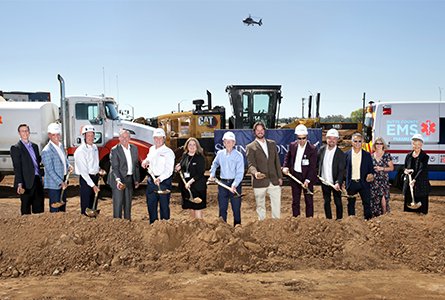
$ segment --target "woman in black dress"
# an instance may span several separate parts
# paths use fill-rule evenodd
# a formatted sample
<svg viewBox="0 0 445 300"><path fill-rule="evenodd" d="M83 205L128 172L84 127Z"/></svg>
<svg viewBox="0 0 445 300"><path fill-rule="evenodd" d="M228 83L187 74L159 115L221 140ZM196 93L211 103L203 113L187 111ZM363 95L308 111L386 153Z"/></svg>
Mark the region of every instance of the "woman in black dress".
<svg viewBox="0 0 445 300"><path fill-rule="evenodd" d="M206 189L207 191L206 179L204 175L205 169L205 160L202 147L200 146L199 141L195 138L191 137L186 142L184 146L184 153L179 163L175 168L176 172L181 172L183 173L186 183L185 185L181 179L179 182L179 186L182 198L182 209L189 209L191 217L202 219L203 215L202 209L206 208ZM186 188L190 189L194 198L200 197L202 201L201 203L194 203L190 201L190 195Z"/></svg>
<svg viewBox="0 0 445 300"><path fill-rule="evenodd" d="M423 138L421 134L415 134L412 138L412 143L413 151L406 156L405 163L405 179L403 188L403 192L405 197L404 206L404 211L409 212L417 212L427 214L428 212L428 198L430 190L430 185L428 177L428 166L429 156L422 150L423 142ZM408 207L412 201L409 178L407 177L410 172L412 179L411 185L414 187L414 202L416 203L421 202L421 207L414 209Z"/></svg>

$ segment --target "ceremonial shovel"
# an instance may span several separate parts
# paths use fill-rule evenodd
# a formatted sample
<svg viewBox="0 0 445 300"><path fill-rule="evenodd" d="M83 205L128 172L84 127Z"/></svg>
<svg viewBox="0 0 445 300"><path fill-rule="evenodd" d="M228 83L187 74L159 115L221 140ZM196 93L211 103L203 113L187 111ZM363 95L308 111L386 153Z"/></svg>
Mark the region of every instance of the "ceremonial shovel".
<svg viewBox="0 0 445 300"><path fill-rule="evenodd" d="M100 212L101 211L97 209L97 203L99 196L99 191L95 193L95 199L94 197L93 207L92 209L88 208L87 207L85 212L88 217L93 217L91 218L98 216ZM100 180L102 177L102 175L100 175L98 184L99 186Z"/></svg>
<svg viewBox="0 0 445 300"><path fill-rule="evenodd" d="M322 177L321 176L317 176L320 180L322 184L329 186L335 189L335 185L331 183ZM342 190L340 190L341 192L341 196L347 198L354 198L354 196L353 195L349 195Z"/></svg>
<svg viewBox="0 0 445 300"><path fill-rule="evenodd" d="M63 201L63 199L64 193L66 188L64 189L62 189L59 202L55 202L51 204L51 207L54 208L59 208L67 203ZM65 185L69 183L68 182L71 172L71 170L69 170L66 176L65 181L64 180Z"/></svg>
<svg viewBox="0 0 445 300"><path fill-rule="evenodd" d="M161 190L160 184L156 186L158 186L158 191L155 191L156 193L161 194L167 194L171 193L171 191L167 189L165 190ZM147 166L147 170L150 175L153 179L154 180L158 179L157 178L154 174L152 170L149 166Z"/></svg>
<svg viewBox="0 0 445 300"><path fill-rule="evenodd" d="M306 187L305 187L303 183L290 173L290 170L286 175L288 176L296 182L301 185L304 190L305 188L306 193L310 195L311 195L315 194L311 191Z"/></svg>
<svg viewBox="0 0 445 300"><path fill-rule="evenodd" d="M412 175L413 171L412 170L406 175L408 175L410 191L412 199L411 203L408 206L408 208L412 209L416 209L420 207L422 205L421 202L417 202L417 204L414 199L414 187L411 183L413 179L412 180Z"/></svg>
<svg viewBox="0 0 445 300"><path fill-rule="evenodd" d="M228 190L233 193L232 188L228 186L216 178L214 180L215 183L224 188ZM244 196L246 194L239 194L235 189L235 194L234 192L235 198L240 198ZM207 184L211 184L212 183L211 181L207 181Z"/></svg>
<svg viewBox="0 0 445 300"><path fill-rule="evenodd" d="M190 189L188 188L186 188L189 193L190 197L189 201L194 203L198 204L202 202L202 199L199 197L194 198L192 193ZM184 176L182 172L183 171L180 171L178 172L185 186L187 184Z"/></svg>

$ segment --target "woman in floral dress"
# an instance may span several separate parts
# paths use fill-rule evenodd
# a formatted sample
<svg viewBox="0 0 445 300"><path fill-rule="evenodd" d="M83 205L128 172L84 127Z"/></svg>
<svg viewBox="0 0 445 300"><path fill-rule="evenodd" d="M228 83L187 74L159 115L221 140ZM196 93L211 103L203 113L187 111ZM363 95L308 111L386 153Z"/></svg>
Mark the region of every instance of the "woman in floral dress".
<svg viewBox="0 0 445 300"><path fill-rule="evenodd" d="M388 172L393 171L394 167L391 155L385 151L388 149L383 138L379 137L373 142L372 148L373 152L372 156L374 167L375 173L374 180L371 185L371 209L373 217L375 217L386 213L390 211L389 201L390 199L390 188Z"/></svg>

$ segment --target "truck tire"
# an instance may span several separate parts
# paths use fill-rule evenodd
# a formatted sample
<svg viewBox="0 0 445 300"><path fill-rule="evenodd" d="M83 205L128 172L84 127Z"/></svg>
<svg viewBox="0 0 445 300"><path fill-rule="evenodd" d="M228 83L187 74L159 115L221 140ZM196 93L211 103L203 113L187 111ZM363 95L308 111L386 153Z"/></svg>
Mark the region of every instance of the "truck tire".
<svg viewBox="0 0 445 300"><path fill-rule="evenodd" d="M110 170L111 165L109 156L108 155L104 157L103 157L99 164L101 169L105 170L106 172L106 173L103 177L103 181L106 186L108 186L108 182L107 181Z"/></svg>

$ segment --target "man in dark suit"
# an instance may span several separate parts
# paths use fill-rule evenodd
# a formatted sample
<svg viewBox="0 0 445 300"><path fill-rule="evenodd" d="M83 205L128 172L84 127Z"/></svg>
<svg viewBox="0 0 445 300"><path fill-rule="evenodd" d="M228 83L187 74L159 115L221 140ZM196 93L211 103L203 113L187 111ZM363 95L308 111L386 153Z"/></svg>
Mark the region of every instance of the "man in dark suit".
<svg viewBox="0 0 445 300"><path fill-rule="evenodd" d="M313 187L316 180L317 151L315 147L309 143L307 139L308 133L307 127L301 124L295 127L296 141L291 143L283 164L283 174L287 175L289 173L302 182L305 188L313 192ZM300 199L302 190L302 186L291 180L292 196L293 200L292 205L293 216L296 217L300 215ZM313 205L313 194L304 193L306 208L306 217L313 217L314 212Z"/></svg>
<svg viewBox="0 0 445 300"><path fill-rule="evenodd" d="M111 167L108 179L108 183L112 188L113 210L113 218L122 218L122 209L124 212L124 218L131 221L131 205L133 193L133 187L136 188L139 186L140 178L139 166L138 149L133 145L129 144L130 138L130 133L126 130L121 130L119 134L119 139L120 143L113 147L110 154Z"/></svg>
<svg viewBox="0 0 445 300"><path fill-rule="evenodd" d="M264 123L260 121L255 123L253 127L253 131L255 136L255 140L246 146L246 153L248 164L248 171L252 176L252 184L256 201L256 209L259 220L264 220L266 216L266 202L265 204L266 193L268 193L271 201L272 218L280 218L281 200L281 191L282 179L281 166L277 149L274 141L265 138L265 132L266 128Z"/></svg>
<svg viewBox="0 0 445 300"><path fill-rule="evenodd" d="M352 149L347 152L345 156L346 160L346 188L349 196L359 193L362 201L365 219L369 220L372 216L370 203L371 199L371 188L370 184L374 179L374 171L372 159L370 153L362 149L363 136L359 133L354 133L352 136ZM348 216L355 216L355 206L356 198L351 196L348 200Z"/></svg>
<svg viewBox="0 0 445 300"><path fill-rule="evenodd" d="M38 147L36 144L29 141L30 131L28 124L19 124L18 131L20 137L20 141L11 147L10 151L14 169L15 176L14 183L14 187L20 196L21 202L21 214L41 213L44 212L44 196L42 180L43 173L40 167L41 159Z"/></svg>
<svg viewBox="0 0 445 300"><path fill-rule="evenodd" d="M333 194L334 202L336 209L336 220L342 219L343 213L341 194L341 188L344 181L345 167L345 157L343 151L336 146L339 138L339 132L335 129L329 129L326 135L326 143L328 144L321 147L318 154L318 175L323 179L321 185L324 201L324 209L326 218L332 219L331 200L331 194Z"/></svg>

